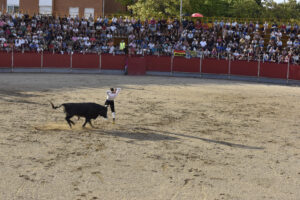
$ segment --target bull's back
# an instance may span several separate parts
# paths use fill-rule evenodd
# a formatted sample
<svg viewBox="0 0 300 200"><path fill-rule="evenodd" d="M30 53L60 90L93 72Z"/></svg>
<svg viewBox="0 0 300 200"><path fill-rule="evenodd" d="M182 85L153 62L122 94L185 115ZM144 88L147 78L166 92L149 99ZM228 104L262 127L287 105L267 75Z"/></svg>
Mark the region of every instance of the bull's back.
<svg viewBox="0 0 300 200"><path fill-rule="evenodd" d="M94 118L98 116L99 112L99 110L103 108L104 107L100 105L95 103L67 103L63 104L65 111L68 115L75 115L85 117Z"/></svg>

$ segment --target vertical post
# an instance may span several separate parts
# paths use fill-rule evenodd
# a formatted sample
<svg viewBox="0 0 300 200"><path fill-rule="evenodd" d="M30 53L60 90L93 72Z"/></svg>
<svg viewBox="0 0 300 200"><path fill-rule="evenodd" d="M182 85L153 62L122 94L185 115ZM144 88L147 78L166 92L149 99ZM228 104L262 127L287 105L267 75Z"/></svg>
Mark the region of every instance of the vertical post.
<svg viewBox="0 0 300 200"><path fill-rule="evenodd" d="M11 60L12 58L11 63L11 72L14 72L14 49L12 46L12 56Z"/></svg>
<svg viewBox="0 0 300 200"><path fill-rule="evenodd" d="M173 77L173 65L174 55L172 55L171 60L171 74Z"/></svg>
<svg viewBox="0 0 300 200"><path fill-rule="evenodd" d="M287 74L287 85L289 83L289 79L290 67L290 61L288 61Z"/></svg>
<svg viewBox="0 0 300 200"><path fill-rule="evenodd" d="M180 5L180 22L182 22L182 0L181 0Z"/></svg>
<svg viewBox="0 0 300 200"><path fill-rule="evenodd" d="M103 19L105 16L105 0L102 0L102 9Z"/></svg>

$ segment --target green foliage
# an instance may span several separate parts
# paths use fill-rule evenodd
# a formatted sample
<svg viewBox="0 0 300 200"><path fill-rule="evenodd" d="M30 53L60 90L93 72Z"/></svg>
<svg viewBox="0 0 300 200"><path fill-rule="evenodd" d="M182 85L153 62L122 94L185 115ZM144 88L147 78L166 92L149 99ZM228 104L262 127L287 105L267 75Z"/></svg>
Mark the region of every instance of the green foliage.
<svg viewBox="0 0 300 200"><path fill-rule="evenodd" d="M229 3L225 0L189 0L189 8L190 6L189 12L192 13L200 13L207 17L214 16L228 16Z"/></svg>
<svg viewBox="0 0 300 200"><path fill-rule="evenodd" d="M144 19L154 17L175 17L173 16L179 17L180 15L180 0L139 0L134 4L128 7L129 9L133 11L133 13L142 19ZM184 14L187 10L188 6L188 1L184 0L186 1L183 1L183 12Z"/></svg>
<svg viewBox="0 0 300 200"><path fill-rule="evenodd" d="M183 0L183 9L182 13L185 14L200 13L207 17L214 17L212 16L221 17L244 18L258 18L281 19L300 19L300 2L297 3L297 0L287 0L287 2L278 4L272 0ZM132 11L134 15L135 15L143 19L154 17L180 17L180 0L117 0L128 6L128 9Z"/></svg>
<svg viewBox="0 0 300 200"><path fill-rule="evenodd" d="M232 16L239 18L256 18L260 16L262 9L261 11L261 6L259 6L255 0L233 0L231 6L229 10L229 15Z"/></svg>

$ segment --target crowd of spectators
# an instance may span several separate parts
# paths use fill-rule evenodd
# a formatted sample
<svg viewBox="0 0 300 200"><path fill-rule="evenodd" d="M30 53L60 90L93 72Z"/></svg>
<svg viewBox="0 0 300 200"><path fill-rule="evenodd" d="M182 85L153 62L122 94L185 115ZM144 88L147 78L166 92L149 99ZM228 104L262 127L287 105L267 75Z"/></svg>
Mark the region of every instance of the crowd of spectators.
<svg viewBox="0 0 300 200"><path fill-rule="evenodd" d="M84 53L101 53L122 54L127 53L141 55L149 54L158 55L173 55L174 50L181 50L186 52L186 57L200 56L222 58L230 58L238 60L258 60L274 62L291 62L300 64L299 58L300 50L300 27L296 24L284 24L278 25L275 23L269 25L266 21L263 25L256 22L242 23L235 21L231 22L227 21L215 21L210 24L202 23L201 20L187 20L185 19L181 22L176 18L172 20L158 19L160 20L153 19L142 21L138 19L125 17L99 18L59 17L38 15L31 17L27 15L19 14L15 15L3 14L0 18L0 50L10 51L13 47L15 51L35 51L39 52L44 51L63 53L79 52ZM126 38L128 45L125 49L118 43L115 42L117 38Z"/></svg>

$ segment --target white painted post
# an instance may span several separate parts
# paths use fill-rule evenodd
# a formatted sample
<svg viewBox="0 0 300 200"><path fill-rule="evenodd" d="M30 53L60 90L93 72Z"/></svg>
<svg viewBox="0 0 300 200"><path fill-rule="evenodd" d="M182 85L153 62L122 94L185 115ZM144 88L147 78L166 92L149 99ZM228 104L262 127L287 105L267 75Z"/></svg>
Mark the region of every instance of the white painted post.
<svg viewBox="0 0 300 200"><path fill-rule="evenodd" d="M180 2L180 22L182 22L182 0Z"/></svg>
<svg viewBox="0 0 300 200"><path fill-rule="evenodd" d="M104 19L105 16L105 0L103 0L102 3L102 15Z"/></svg>

